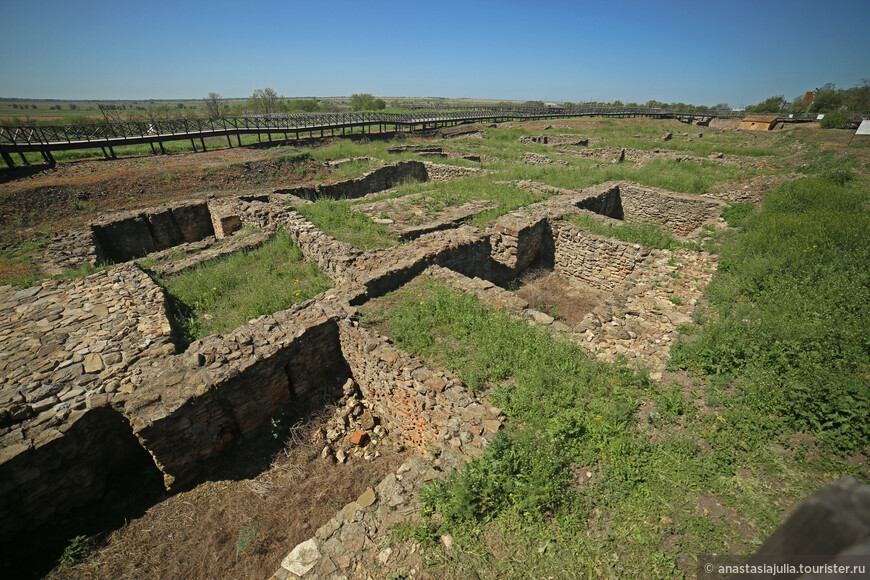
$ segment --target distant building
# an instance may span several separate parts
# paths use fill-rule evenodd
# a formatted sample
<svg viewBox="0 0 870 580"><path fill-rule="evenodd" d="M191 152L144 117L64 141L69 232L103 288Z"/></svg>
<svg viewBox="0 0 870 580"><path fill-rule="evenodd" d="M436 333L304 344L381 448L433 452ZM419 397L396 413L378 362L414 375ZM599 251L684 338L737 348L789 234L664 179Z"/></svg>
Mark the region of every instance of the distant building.
<svg viewBox="0 0 870 580"><path fill-rule="evenodd" d="M778 115L748 115L742 119L738 128L739 130L760 131L768 131L774 128L778 119Z"/></svg>

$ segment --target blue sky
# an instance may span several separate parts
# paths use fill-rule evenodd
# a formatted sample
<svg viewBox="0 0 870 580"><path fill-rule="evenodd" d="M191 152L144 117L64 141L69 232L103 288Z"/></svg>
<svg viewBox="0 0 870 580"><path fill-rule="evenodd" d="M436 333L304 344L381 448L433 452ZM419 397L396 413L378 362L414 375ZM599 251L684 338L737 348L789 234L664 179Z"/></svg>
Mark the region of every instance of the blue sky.
<svg viewBox="0 0 870 580"><path fill-rule="evenodd" d="M612 100L748 105L780 93L789 99L830 81L844 89L870 77L870 0L782 1L661 2L636 0L520 2L457 1L425 2L333 1L195 2L154 0L143 2L111 1L0 0L0 97L90 99L199 98L214 90L226 97L245 97L258 88L271 87L285 96L339 96L363 91L380 96L430 96L559 101Z"/></svg>

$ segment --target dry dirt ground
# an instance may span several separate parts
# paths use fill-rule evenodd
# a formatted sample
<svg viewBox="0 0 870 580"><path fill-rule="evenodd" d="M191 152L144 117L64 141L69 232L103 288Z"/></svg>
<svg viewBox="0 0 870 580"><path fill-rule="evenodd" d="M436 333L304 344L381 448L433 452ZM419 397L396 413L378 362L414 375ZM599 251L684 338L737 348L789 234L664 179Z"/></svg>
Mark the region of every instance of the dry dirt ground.
<svg viewBox="0 0 870 580"><path fill-rule="evenodd" d="M346 463L341 464L319 457L324 442L316 434L333 409L327 408L293 431L286 446L274 455L267 453L265 459L274 458L259 474L252 475L269 447L268 441L252 442L253 451L231 457L216 479L164 499L119 529L96 539L96 548L87 558L72 566L57 568L46 577L51 579L196 578L268 578L277 570L283 557L296 545L310 537L342 507L400 466L410 455L385 437L378 447L380 456L372 462L350 456Z"/></svg>
<svg viewBox="0 0 870 580"><path fill-rule="evenodd" d="M270 192L276 188L330 182L330 172L323 164L307 159L294 158L292 148L259 149L246 147L195 153L176 153L160 156L128 157L115 160L91 160L60 163L55 167L32 174L5 174L8 181L0 184L0 252L12 251L26 242L44 240L51 231L78 226L104 212L152 206L174 200L225 193ZM31 261L1 260L0 265L0 280L36 274Z"/></svg>
<svg viewBox="0 0 870 580"><path fill-rule="evenodd" d="M585 316L603 302L607 294L588 285L563 277L552 271L544 270L531 271L522 277L514 292L529 303L530 307L549 314L554 318L567 324L572 327L580 324Z"/></svg>

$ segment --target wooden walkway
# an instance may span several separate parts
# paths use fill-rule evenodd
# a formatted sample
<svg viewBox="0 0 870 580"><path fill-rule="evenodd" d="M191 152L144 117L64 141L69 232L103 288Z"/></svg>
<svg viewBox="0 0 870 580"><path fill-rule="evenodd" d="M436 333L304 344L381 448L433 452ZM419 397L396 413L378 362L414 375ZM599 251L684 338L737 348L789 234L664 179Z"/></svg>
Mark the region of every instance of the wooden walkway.
<svg viewBox="0 0 870 580"><path fill-rule="evenodd" d="M238 146L242 145L241 136L256 134L259 140L264 134L270 142L274 135L298 139L306 133L310 136L351 132L358 128L361 132L414 131L473 122L494 122L587 116L673 118L686 122L698 119L737 116L643 108L596 107L592 108L553 108L535 109L519 108L503 109L497 108L445 111L428 110L410 114L370 113L307 113L236 117L217 119L184 119L147 121L99 122L77 125L35 126L0 126L0 155L9 167L14 167L13 155L17 155L23 164L29 165L24 153L38 152L48 164L55 164L52 152L81 149L100 149L107 158L115 158L114 148L128 145L149 144L153 153L166 153L162 143L169 141L190 140L196 152L196 140L205 151L205 138L224 137L231 148L233 135ZM800 120L782 118L786 122L796 122Z"/></svg>

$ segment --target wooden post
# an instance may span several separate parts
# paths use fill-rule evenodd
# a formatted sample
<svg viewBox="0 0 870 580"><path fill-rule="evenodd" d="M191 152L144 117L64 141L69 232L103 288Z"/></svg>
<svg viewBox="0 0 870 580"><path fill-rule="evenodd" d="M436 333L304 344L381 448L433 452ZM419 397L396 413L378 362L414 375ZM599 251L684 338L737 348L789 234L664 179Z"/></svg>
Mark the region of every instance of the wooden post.
<svg viewBox="0 0 870 580"><path fill-rule="evenodd" d="M104 155L104 158L108 160L110 158L106 150L106 148L101 146L101 149Z"/></svg>
<svg viewBox="0 0 870 580"><path fill-rule="evenodd" d="M204 141L204 138L202 137L200 137L200 141L202 146L202 149L203 151L207 151Z"/></svg>
<svg viewBox="0 0 870 580"><path fill-rule="evenodd" d="M10 169L15 167L13 160L9 153L4 150L5 151L0 151L0 155L4 161Z"/></svg>
<svg viewBox="0 0 870 580"><path fill-rule="evenodd" d="M162 141L158 141L158 143L160 150L161 154L166 154Z"/></svg>
<svg viewBox="0 0 870 580"><path fill-rule="evenodd" d="M240 135L242 134L238 133L237 134L237 143L240 148L242 145L241 139Z"/></svg>
<svg viewBox="0 0 870 580"><path fill-rule="evenodd" d="M195 142L193 138L191 138L190 141L194 152L197 152L196 145L195 147Z"/></svg>
<svg viewBox="0 0 870 580"><path fill-rule="evenodd" d="M229 133L228 135L227 133L226 136L228 143L229 148L231 148L233 147L232 144Z"/></svg>
<svg viewBox="0 0 870 580"><path fill-rule="evenodd" d="M150 147L153 155L157 153L155 148L154 146L154 142L149 142Z"/></svg>
<svg viewBox="0 0 870 580"><path fill-rule="evenodd" d="M108 149L112 159L116 159L117 158L112 146L108 146Z"/></svg>

